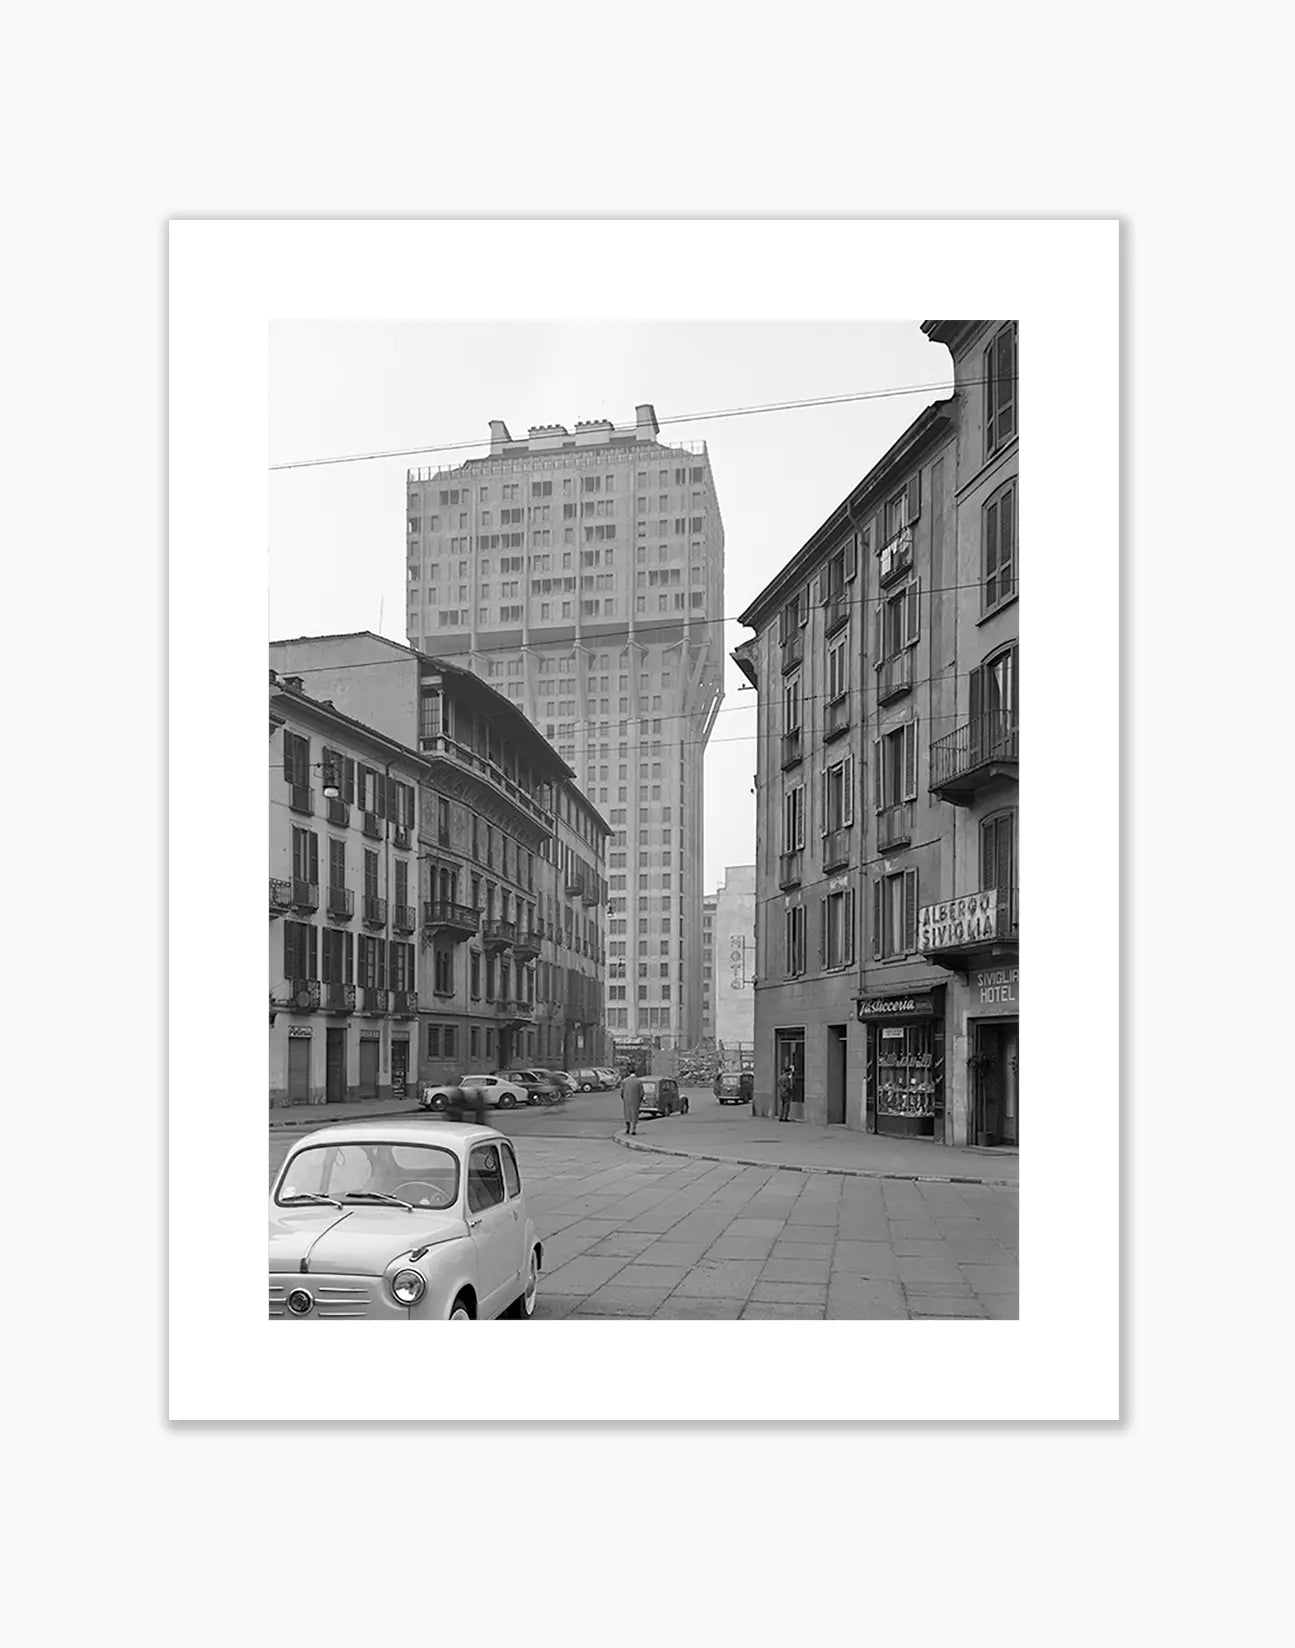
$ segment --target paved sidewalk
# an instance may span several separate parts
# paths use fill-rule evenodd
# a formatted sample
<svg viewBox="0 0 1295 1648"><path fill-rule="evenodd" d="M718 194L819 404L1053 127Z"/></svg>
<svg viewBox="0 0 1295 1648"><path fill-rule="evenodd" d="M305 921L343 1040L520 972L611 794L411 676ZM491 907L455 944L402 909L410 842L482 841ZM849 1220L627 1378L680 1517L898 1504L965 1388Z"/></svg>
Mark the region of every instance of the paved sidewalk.
<svg viewBox="0 0 1295 1648"><path fill-rule="evenodd" d="M1019 1154L977 1149L956 1149L925 1141L886 1138L840 1127L825 1127L753 1116L710 1116L695 1109L688 1117L643 1121L633 1139L619 1134L615 1141L626 1149L706 1161L875 1178L994 1185L1016 1187L1019 1181Z"/></svg>
<svg viewBox="0 0 1295 1648"><path fill-rule="evenodd" d="M305 1104L271 1107L269 1111L269 1125L270 1129L281 1128L322 1127L346 1120L401 1116L418 1112L419 1107L416 1099L412 1097L403 1101L372 1101L347 1104Z"/></svg>

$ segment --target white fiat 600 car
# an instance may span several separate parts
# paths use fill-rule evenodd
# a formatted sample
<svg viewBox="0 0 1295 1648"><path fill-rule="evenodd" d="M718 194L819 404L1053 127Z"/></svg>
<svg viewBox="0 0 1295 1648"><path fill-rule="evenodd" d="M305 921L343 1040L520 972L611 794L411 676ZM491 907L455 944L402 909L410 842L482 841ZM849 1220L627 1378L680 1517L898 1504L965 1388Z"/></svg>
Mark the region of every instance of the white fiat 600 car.
<svg viewBox="0 0 1295 1648"><path fill-rule="evenodd" d="M528 1210L512 1143L492 1128L413 1117L334 1125L301 1138L288 1153L271 1193L269 1235L269 1316L280 1319L470 1320L534 1314L543 1248Z"/></svg>

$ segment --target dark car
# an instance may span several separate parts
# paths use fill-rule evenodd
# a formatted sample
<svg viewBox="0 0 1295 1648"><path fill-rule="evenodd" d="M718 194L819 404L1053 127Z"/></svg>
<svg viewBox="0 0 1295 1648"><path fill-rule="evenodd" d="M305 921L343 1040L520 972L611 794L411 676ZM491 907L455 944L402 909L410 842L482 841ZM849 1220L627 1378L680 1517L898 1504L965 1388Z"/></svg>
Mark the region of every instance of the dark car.
<svg viewBox="0 0 1295 1648"><path fill-rule="evenodd" d="M753 1074L749 1072L723 1072L716 1076L714 1083L714 1093L721 1104L741 1104L751 1102L753 1095Z"/></svg>
<svg viewBox="0 0 1295 1648"><path fill-rule="evenodd" d="M526 1092L527 1097L526 1101L530 1106L555 1102L557 1093L547 1074L533 1069L528 1068L496 1072L500 1080L510 1083Z"/></svg>
<svg viewBox="0 0 1295 1648"><path fill-rule="evenodd" d="M665 1077L657 1078L647 1077L642 1079L642 1100L639 1112L640 1118L660 1117L675 1114L687 1115L690 1103L685 1095L681 1097L677 1080Z"/></svg>

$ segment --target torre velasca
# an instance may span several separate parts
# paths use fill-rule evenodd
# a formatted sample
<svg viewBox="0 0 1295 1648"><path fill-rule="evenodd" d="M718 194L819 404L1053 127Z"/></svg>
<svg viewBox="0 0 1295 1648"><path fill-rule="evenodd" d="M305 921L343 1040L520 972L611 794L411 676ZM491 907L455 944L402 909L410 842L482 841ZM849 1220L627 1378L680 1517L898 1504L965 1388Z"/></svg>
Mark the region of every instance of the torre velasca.
<svg viewBox="0 0 1295 1648"><path fill-rule="evenodd" d="M610 823L607 1029L618 1039L658 1039L662 1047L694 1045L702 1036L703 757L722 697L724 534L706 446L663 443L653 406L638 406L633 429L619 429L607 420L530 428L525 440L515 440L502 420L491 423L490 454L451 468L409 470L407 486L407 634L410 646L471 668L522 709L573 768L583 791Z"/></svg>

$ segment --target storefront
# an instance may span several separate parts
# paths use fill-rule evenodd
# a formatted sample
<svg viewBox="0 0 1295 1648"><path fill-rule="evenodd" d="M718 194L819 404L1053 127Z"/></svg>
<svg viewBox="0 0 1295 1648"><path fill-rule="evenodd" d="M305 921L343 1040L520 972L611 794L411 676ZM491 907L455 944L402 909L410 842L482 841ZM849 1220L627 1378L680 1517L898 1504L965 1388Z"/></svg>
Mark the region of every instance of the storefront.
<svg viewBox="0 0 1295 1648"><path fill-rule="evenodd" d="M885 1136L943 1138L945 1059L944 986L929 989L911 991L902 995L862 996L857 1000L857 1017L866 1027L866 1130Z"/></svg>
<svg viewBox="0 0 1295 1648"><path fill-rule="evenodd" d="M968 974L968 1035L974 1139L979 1146L1019 1146L1019 965L1014 963L971 968Z"/></svg>

